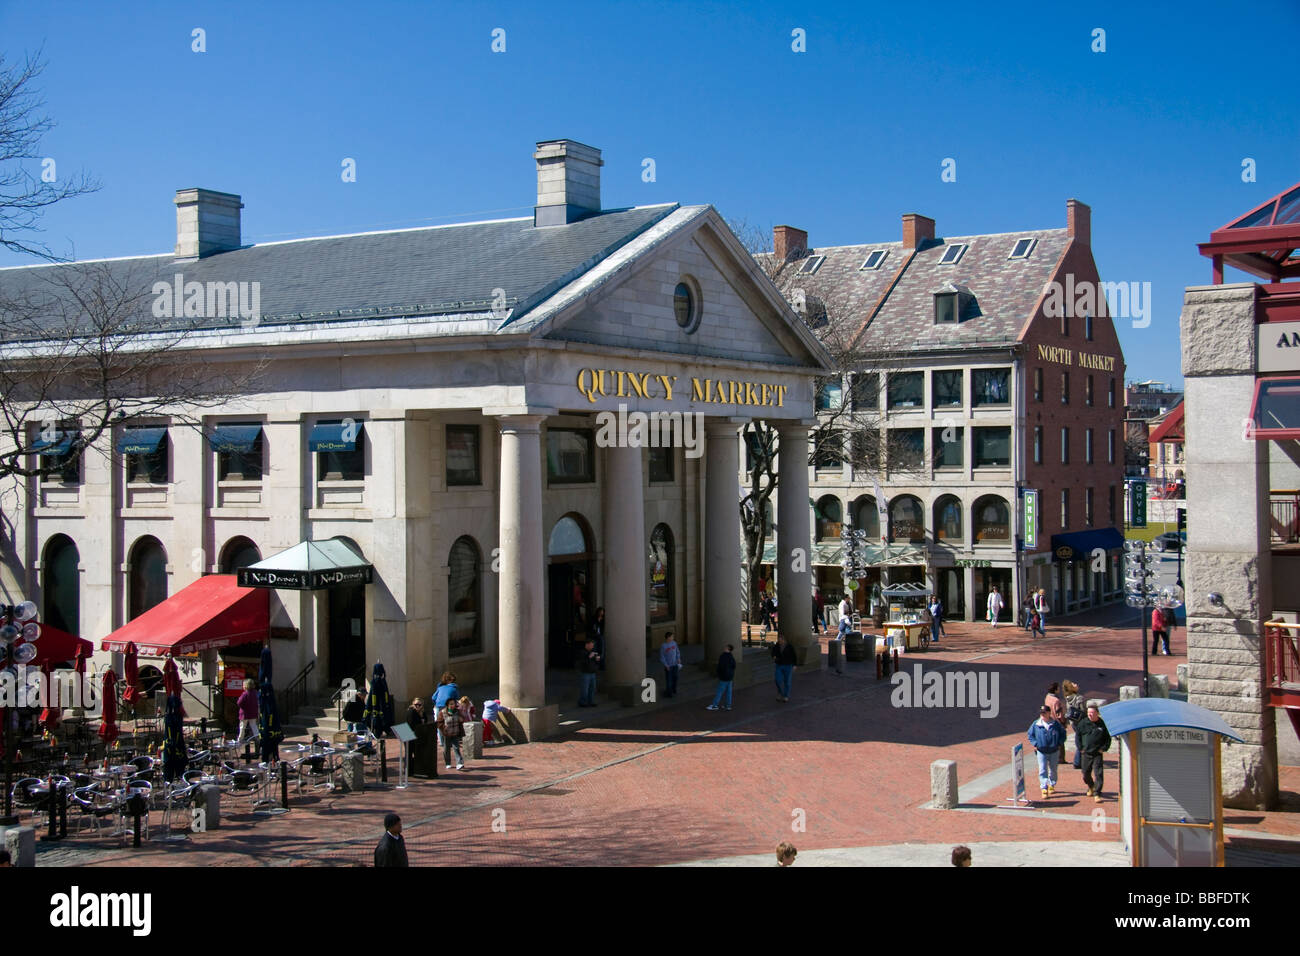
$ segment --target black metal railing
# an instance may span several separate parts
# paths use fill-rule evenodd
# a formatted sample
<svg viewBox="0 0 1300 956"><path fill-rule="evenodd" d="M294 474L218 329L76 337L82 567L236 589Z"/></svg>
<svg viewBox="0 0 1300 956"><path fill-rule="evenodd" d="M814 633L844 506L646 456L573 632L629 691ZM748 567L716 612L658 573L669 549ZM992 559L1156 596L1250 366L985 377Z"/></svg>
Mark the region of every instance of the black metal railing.
<svg viewBox="0 0 1300 956"><path fill-rule="evenodd" d="M291 718L303 708L307 701L307 678L314 669L316 660L311 660L286 687L282 695L282 700L279 704L281 714Z"/></svg>

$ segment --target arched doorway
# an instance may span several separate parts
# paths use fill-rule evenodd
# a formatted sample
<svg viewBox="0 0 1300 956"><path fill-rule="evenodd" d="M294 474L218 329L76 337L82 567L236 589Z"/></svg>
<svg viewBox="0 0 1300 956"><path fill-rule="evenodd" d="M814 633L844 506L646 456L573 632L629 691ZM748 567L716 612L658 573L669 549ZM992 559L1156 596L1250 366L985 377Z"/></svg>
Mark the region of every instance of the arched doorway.
<svg viewBox="0 0 1300 956"><path fill-rule="evenodd" d="M41 589L44 605L42 620L54 627L73 635L79 635L79 553L73 541L65 535L59 534L52 537L46 546L43 560Z"/></svg>
<svg viewBox="0 0 1300 956"><path fill-rule="evenodd" d="M233 574L262 560L260 550L248 537L238 536L229 541L222 550L219 562L220 573L227 574Z"/></svg>
<svg viewBox="0 0 1300 956"><path fill-rule="evenodd" d="M592 536L586 521L576 513L569 513L558 520L552 529L548 541L548 627L549 667L573 668L577 647L586 639L589 623L595 612Z"/></svg>
<svg viewBox="0 0 1300 956"><path fill-rule="evenodd" d="M127 620L132 620L167 599L167 577L166 573L167 557L164 546L153 536L144 536L132 547L128 563L129 575Z"/></svg>
<svg viewBox="0 0 1300 956"><path fill-rule="evenodd" d="M482 627L482 613L481 553L474 539L464 535L454 542L448 557L448 658L452 659L483 653Z"/></svg>
<svg viewBox="0 0 1300 956"><path fill-rule="evenodd" d="M366 657L366 584L346 584L332 586L327 590L329 657L328 678L331 684L338 686L346 679L367 676L368 664ZM364 555L364 551L352 538L336 534L332 539L343 542L359 555Z"/></svg>

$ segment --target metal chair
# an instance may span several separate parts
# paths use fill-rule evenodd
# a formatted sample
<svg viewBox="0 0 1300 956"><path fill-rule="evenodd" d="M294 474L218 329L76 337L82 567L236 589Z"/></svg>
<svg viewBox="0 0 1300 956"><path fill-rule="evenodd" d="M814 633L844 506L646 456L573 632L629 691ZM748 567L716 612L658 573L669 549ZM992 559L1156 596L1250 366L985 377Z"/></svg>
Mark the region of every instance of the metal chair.
<svg viewBox="0 0 1300 956"><path fill-rule="evenodd" d="M330 755L326 754L311 754L304 757L299 764L300 780L304 775L313 787L324 787L330 790L335 789L334 776L336 771Z"/></svg>
<svg viewBox="0 0 1300 956"><path fill-rule="evenodd" d="M110 818L119 813L116 798L92 786L74 790L70 797L70 804L77 812L78 832L83 830L87 821L91 822L95 826L97 835L101 832L103 826L107 823L111 826Z"/></svg>
<svg viewBox="0 0 1300 956"><path fill-rule="evenodd" d="M161 840L177 840L184 839L183 835L173 833L176 813L182 813L182 821L188 823L188 811L193 806L195 797L199 790L199 784L173 783L167 789L163 808L162 827L163 833Z"/></svg>
<svg viewBox="0 0 1300 956"><path fill-rule="evenodd" d="M127 761L127 764L135 768L138 773L152 771L155 766L155 762L153 758L147 755L141 755Z"/></svg>
<svg viewBox="0 0 1300 956"><path fill-rule="evenodd" d="M230 775L229 792L232 797L245 796L249 797L249 811L253 811L261 786L261 778L259 774L249 770L234 770Z"/></svg>
<svg viewBox="0 0 1300 956"><path fill-rule="evenodd" d="M26 777L15 782L12 789L12 802L17 811L28 810L34 815L47 805L46 799L39 796L32 792L34 788L42 784L42 779L35 777Z"/></svg>

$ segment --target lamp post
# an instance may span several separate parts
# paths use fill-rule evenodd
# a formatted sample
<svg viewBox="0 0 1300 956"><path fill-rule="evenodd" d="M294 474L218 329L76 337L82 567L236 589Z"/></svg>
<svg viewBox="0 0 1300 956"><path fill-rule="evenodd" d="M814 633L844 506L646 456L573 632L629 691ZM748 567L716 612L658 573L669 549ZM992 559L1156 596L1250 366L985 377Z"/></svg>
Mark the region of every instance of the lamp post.
<svg viewBox="0 0 1300 956"><path fill-rule="evenodd" d="M0 826L14 826L19 822L17 816L13 813L12 798L14 741L13 725L17 717L18 672L17 665L25 664L27 660L20 660L15 645L20 636L34 638L39 635L39 630L33 623L37 610L33 602L25 601L17 605L0 605L0 659L2 668L13 675L14 706L5 708L4 726L3 730L5 749L4 813L0 820ZM14 625L15 620L24 625L21 629ZM32 630L28 632L27 627L30 623Z"/></svg>

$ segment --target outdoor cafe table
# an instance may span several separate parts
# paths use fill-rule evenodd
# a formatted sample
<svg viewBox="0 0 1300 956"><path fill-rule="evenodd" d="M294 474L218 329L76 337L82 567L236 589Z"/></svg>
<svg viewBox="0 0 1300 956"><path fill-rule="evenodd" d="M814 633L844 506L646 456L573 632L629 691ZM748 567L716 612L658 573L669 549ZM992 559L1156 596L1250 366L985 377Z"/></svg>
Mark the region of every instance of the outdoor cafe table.
<svg viewBox="0 0 1300 956"><path fill-rule="evenodd" d="M91 773L92 779L108 782L114 789L118 789L125 781L127 777L134 774L138 771L134 765L122 765L112 766L107 770L96 768Z"/></svg>

